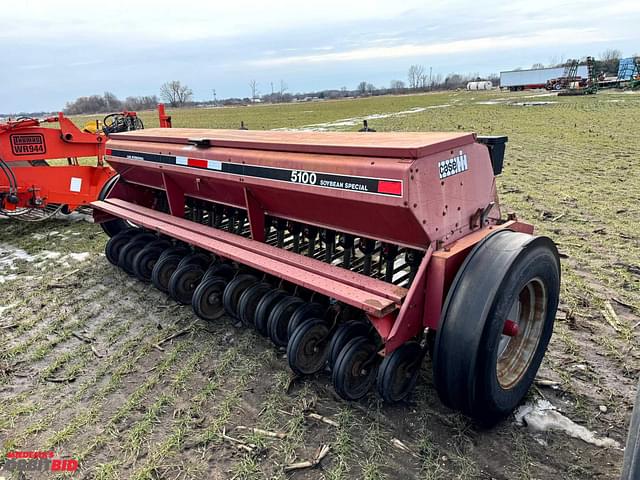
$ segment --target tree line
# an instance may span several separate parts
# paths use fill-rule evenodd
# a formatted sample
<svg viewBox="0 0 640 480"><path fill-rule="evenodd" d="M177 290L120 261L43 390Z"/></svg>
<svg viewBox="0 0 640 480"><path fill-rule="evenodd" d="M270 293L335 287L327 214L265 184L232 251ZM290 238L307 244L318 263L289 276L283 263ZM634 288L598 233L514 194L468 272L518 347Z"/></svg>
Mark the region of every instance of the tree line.
<svg viewBox="0 0 640 480"><path fill-rule="evenodd" d="M110 92L106 92L102 95L93 95L80 97L71 102L67 102L63 112L70 115L81 114L107 113L118 111L136 111L152 109L156 108L160 100L157 95L141 96L131 96L127 97L123 100L118 99L117 96ZM170 81L162 85L160 89L160 97L162 101L173 107L183 106L191 102L193 94L192 90L188 86L184 85L179 81Z"/></svg>
<svg viewBox="0 0 640 480"><path fill-rule="evenodd" d="M388 85L377 86L365 80L358 83L354 89L350 89L345 86L335 89L298 93L290 93L287 84L282 80L276 85L270 81L270 91L261 95L259 82L254 79L248 82L248 96L216 99L214 90L214 100L194 102L191 88L177 80L167 82L160 86L160 99L172 107L203 105L221 106L226 105L244 105L261 102L268 103L282 103L344 98L445 90L464 88L469 81L490 80L494 86L499 86L499 75L495 73L483 76L476 73L450 73L446 75L439 73L433 73L432 69L419 64L409 66L406 80L392 79ZM105 92L104 94L81 97L72 102L67 103L64 111L68 114L79 114L102 113L125 110L142 110L155 108L159 101L158 95L129 97L121 101L113 93ZM615 75L622 55L619 50L609 49L599 55L595 62L597 71ZM562 67L573 61L553 58L546 67L541 63L534 63L531 68L536 69L552 67Z"/></svg>

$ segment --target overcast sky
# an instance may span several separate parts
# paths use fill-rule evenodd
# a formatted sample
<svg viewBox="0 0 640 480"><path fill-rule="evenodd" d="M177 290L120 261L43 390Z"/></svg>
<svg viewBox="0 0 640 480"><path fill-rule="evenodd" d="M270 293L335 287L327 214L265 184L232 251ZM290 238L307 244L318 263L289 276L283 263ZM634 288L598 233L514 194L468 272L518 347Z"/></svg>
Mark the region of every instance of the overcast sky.
<svg viewBox="0 0 640 480"><path fill-rule="evenodd" d="M193 88L195 100L211 99L215 87L218 98L250 95L249 80L256 79L260 93L268 93L283 80L291 92L356 86L361 79L385 87L393 79L406 80L407 68L415 62L444 75L450 72L476 72L484 74L599 53L613 47L629 55L640 51L640 0L504 1L480 0L428 1L424 0L296 1L266 0L255 2L241 0L218 2L204 0L79 2L62 0L22 1L4 2L0 16L0 112L56 110L75 97L110 91L119 96L158 94L160 85L167 80L180 80Z"/></svg>

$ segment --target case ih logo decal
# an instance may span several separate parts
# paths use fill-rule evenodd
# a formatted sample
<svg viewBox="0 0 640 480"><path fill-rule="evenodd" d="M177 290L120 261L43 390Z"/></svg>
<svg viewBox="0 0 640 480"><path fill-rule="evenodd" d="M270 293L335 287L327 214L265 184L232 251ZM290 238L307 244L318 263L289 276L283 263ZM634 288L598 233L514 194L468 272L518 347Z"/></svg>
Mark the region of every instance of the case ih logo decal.
<svg viewBox="0 0 640 480"><path fill-rule="evenodd" d="M56 459L53 451L9 451L4 466L5 471L22 472L31 472L38 471L43 472L47 471L52 472L75 472L78 468L78 461L74 459ZM20 478L26 478L23 473L19 473Z"/></svg>
<svg viewBox="0 0 640 480"><path fill-rule="evenodd" d="M438 162L439 174L439 178L443 179L448 177L462 172L468 170L468 159L466 154L463 154L461 150L459 155L450 159Z"/></svg>
<svg viewBox="0 0 640 480"><path fill-rule="evenodd" d="M253 177L319 187L398 197L403 195L403 184L401 180L364 177L329 173L249 165L179 156L174 156L107 149L106 154L111 156L174 165L178 165L195 168L211 170L229 174Z"/></svg>
<svg viewBox="0 0 640 480"><path fill-rule="evenodd" d="M46 149L44 137L42 134L10 134L10 139L13 155L25 155L42 154L46 153Z"/></svg>

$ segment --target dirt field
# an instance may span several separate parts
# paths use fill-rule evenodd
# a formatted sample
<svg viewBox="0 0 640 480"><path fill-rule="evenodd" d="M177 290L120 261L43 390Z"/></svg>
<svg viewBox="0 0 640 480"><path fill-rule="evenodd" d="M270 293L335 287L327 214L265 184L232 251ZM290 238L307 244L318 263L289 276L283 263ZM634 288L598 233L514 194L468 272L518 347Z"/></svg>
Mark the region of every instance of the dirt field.
<svg viewBox="0 0 640 480"><path fill-rule="evenodd" d="M617 479L623 454L621 448L596 446L560 432L535 433L511 419L487 431L443 407L431 386L431 362L425 362L416 391L407 404L388 407L372 394L363 402L349 404L335 398L327 373L292 382L284 355L254 331L234 328L228 319L206 324L159 292L109 265L102 251L107 238L99 227L74 216L31 225L0 220L0 466L10 450L49 450L79 460L80 470L72 478L111 479L260 478L327 479ZM504 174L499 178L499 191L506 210L513 210L557 241L564 258L561 304L550 349L527 401L548 400L567 417L603 437L608 437L623 445L640 366L638 344L640 328L640 138L635 127L640 123L640 94L603 93L585 98L461 92L455 93L285 105L172 111L175 126L238 128L241 119L251 128L358 129L362 116L376 114L369 124L379 130L466 130L509 136ZM320 446L329 445L329 453L317 468L285 474L285 465L313 458ZM279 439L239 427L257 428L283 434ZM313 413L328 417L329 424L310 417ZM153 126L153 114L143 114L148 126Z"/></svg>

